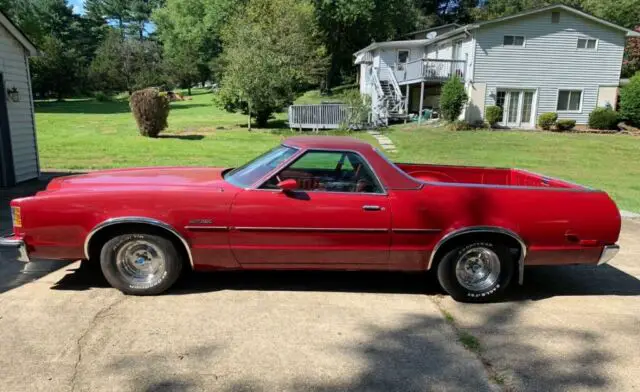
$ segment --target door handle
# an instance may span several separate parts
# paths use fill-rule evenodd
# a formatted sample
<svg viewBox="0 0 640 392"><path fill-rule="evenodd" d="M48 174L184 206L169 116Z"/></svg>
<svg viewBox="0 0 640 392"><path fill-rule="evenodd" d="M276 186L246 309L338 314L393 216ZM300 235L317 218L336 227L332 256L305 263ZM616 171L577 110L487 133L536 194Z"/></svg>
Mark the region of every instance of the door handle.
<svg viewBox="0 0 640 392"><path fill-rule="evenodd" d="M364 205L362 208L363 210L368 211L379 211L383 210L383 208L379 206L375 205Z"/></svg>

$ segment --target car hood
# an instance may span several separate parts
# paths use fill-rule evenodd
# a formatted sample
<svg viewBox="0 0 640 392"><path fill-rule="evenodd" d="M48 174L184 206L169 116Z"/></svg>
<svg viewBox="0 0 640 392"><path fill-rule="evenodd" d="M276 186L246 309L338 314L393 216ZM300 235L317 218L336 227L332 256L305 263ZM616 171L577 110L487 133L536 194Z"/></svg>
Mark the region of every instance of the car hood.
<svg viewBox="0 0 640 392"><path fill-rule="evenodd" d="M218 186L223 187L226 183L223 179L222 174L226 169L220 168L177 167L153 167L97 171L86 174L56 178L49 183L46 191L71 188L89 188L119 186Z"/></svg>

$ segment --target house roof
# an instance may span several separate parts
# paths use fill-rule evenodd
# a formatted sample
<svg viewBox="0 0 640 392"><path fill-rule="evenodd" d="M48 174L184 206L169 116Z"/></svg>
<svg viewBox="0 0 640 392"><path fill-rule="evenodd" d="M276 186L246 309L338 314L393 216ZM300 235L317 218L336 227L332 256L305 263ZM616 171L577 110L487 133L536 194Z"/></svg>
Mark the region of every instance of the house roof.
<svg viewBox="0 0 640 392"><path fill-rule="evenodd" d="M38 50L33 42L12 22L5 14L0 11L0 25L7 29L10 34L14 36L23 47L28 51L30 56L35 56L38 54Z"/></svg>
<svg viewBox="0 0 640 392"><path fill-rule="evenodd" d="M565 5L553 5L545 7L531 10L491 20L465 25L438 36L432 39L393 41L374 43L360 50L353 55L355 55L378 48L393 47L403 47L418 46L430 44L445 40L452 37L483 26L502 22L513 19L558 9L564 10L582 17L621 31L625 33L629 37L640 37L640 32L634 31L599 18Z"/></svg>
<svg viewBox="0 0 640 392"><path fill-rule="evenodd" d="M411 36L417 34L424 33L428 33L428 32L440 30L445 28L453 26L457 28L461 27L459 24L455 23L451 23L449 24L442 25L438 26L435 26L418 30L406 34L403 36Z"/></svg>

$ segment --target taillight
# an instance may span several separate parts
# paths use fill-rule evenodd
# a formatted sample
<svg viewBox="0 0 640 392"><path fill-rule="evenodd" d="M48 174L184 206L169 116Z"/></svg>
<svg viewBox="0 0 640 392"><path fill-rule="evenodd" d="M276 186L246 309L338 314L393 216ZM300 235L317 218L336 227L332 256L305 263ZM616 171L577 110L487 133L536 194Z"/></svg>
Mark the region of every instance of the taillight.
<svg viewBox="0 0 640 392"><path fill-rule="evenodd" d="M12 217L13 227L17 228L21 228L22 226L22 220L21 211L20 207L16 206L11 206L11 213Z"/></svg>

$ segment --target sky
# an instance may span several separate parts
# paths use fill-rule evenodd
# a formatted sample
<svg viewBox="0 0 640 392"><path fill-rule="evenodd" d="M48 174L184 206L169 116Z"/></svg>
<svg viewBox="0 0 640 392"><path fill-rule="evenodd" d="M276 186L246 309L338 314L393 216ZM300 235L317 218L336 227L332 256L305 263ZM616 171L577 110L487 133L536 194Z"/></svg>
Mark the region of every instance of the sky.
<svg viewBox="0 0 640 392"><path fill-rule="evenodd" d="M79 14L83 14L84 12L84 6L83 4L84 0L69 0L69 4L73 7L73 12Z"/></svg>

